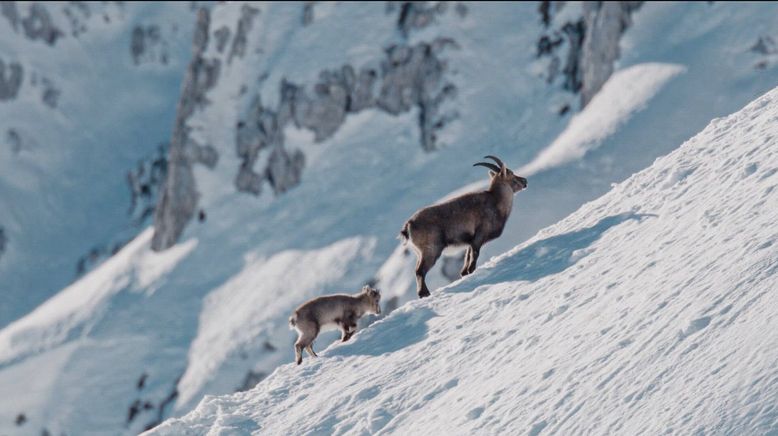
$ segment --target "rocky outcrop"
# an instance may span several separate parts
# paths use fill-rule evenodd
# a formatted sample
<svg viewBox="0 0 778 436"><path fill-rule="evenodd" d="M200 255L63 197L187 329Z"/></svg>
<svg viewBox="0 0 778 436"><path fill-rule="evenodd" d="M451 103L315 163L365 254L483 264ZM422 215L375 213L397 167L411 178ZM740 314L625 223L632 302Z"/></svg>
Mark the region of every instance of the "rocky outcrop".
<svg viewBox="0 0 778 436"><path fill-rule="evenodd" d="M46 8L42 5L38 3L33 3L30 7L28 16L21 20L22 27L27 38L34 40L40 39L47 44L53 46L63 34L61 30L55 26Z"/></svg>
<svg viewBox="0 0 778 436"><path fill-rule="evenodd" d="M591 2L583 2L581 17L568 20L563 23L554 23L553 17L565 6L565 2L549 1L541 1L539 8L542 22L546 29L537 42L537 57L549 57L546 77L547 83L554 83L561 74L562 88L574 93L581 93L581 107L585 106L598 91L613 72L613 65L620 55L619 48L620 37L631 24L631 14L641 6L641 1ZM569 107L559 113L567 113Z"/></svg>
<svg viewBox="0 0 778 436"><path fill-rule="evenodd" d="M259 13L260 10L247 4L244 4L241 9L241 15L238 21L237 29L231 47L227 62L231 63L234 57L242 58L244 56L247 42L247 34L252 29L254 17Z"/></svg>
<svg viewBox="0 0 778 436"><path fill-rule="evenodd" d="M615 1L613 2L583 2L584 17L586 25L586 36L583 42L580 63L582 81L581 96L581 106L585 106L599 90L612 73L614 61L618 59L620 54L619 45L621 36L631 24L631 14L641 6L642 2L638 1Z"/></svg>
<svg viewBox="0 0 778 436"><path fill-rule="evenodd" d="M212 147L199 145L189 137L190 129L187 122L197 108L206 102L205 93L216 84L221 64L218 59L206 60L203 56L208 44L210 15L207 9L199 9L193 40L193 58L189 65L183 84L181 96L178 104L175 123L168 156L168 173L155 211L154 220L155 232L152 241L152 249L161 250L172 246L177 240L186 225L194 215L197 204L198 195L192 170L192 164L200 162L212 167L216 162L218 156Z"/></svg>
<svg viewBox="0 0 778 436"><path fill-rule="evenodd" d="M167 144L160 144L154 156L139 162L136 168L127 172L127 181L130 192L130 203L129 214L133 217L133 221L139 224L143 223L152 216L156 205L157 195L159 190L166 178L168 169L167 154Z"/></svg>
<svg viewBox="0 0 778 436"><path fill-rule="evenodd" d="M436 56L448 46L457 47L452 39L440 38L430 44L422 43L412 47L397 45L387 48L387 58L382 64L382 80L380 92L377 98L377 106L391 114L397 114L408 111L413 107L419 107L419 127L421 131L421 145L427 152L436 148L436 132L457 116L455 112L441 114L441 107L445 100L456 95L456 88L453 84L445 81L443 75L446 65Z"/></svg>
<svg viewBox="0 0 778 436"><path fill-rule="evenodd" d="M223 53L224 50L229 39L231 34L230 30L227 26L223 26L214 32L214 36L218 53Z"/></svg>
<svg viewBox="0 0 778 436"><path fill-rule="evenodd" d="M15 99L21 87L24 73L23 67L20 63L12 62L7 63L0 58L0 101L11 100Z"/></svg>
<svg viewBox="0 0 778 436"><path fill-rule="evenodd" d="M399 9L397 23L397 27L406 38L412 30L424 28L433 23L436 17L446 12L449 2L443 1L434 2L418 1L404 1L398 2L394 1L387 4L387 12L394 12L395 8Z"/></svg>
<svg viewBox="0 0 778 436"><path fill-rule="evenodd" d="M138 25L134 27L131 38L130 51L134 64L139 65L143 63L151 63L158 62L165 66L169 62L168 44L162 36L160 27L154 23L147 25Z"/></svg>
<svg viewBox="0 0 778 436"><path fill-rule="evenodd" d="M252 101L235 125L235 151L241 162L233 183L238 191L260 196L266 182L275 194L282 194L300 183L306 160L302 151L290 149L285 145L284 128L291 123L297 128L312 131L315 143L327 140L343 125L348 115L368 109L376 109L395 116L417 108L422 149L432 152L438 145L437 132L458 116L454 110L444 110L444 104L456 94L456 87L445 78L446 64L440 57L444 51L457 45L452 39L439 38L432 41L413 44L397 43L386 48L384 58L378 67L357 67L350 65L320 71L316 83L300 84L285 80L279 81L279 101L272 107L265 105L260 94L246 96ZM205 92L215 84L219 68L219 58L207 59L203 57L210 33L206 12L202 12L196 31L194 55L184 85L168 159L169 170L155 213L155 234L151 246L157 251L173 245L196 211L198 196L191 167L194 162L214 166L219 156L213 148L196 144L189 137L188 116L205 101ZM249 33L260 10L243 4L232 40L227 26L212 32L217 53L226 52L226 64L243 57L246 53ZM398 8L398 28L404 35L410 30L428 25L432 18L427 15L445 13L445 3L436 3L432 6L401 3Z"/></svg>
<svg viewBox="0 0 778 436"><path fill-rule="evenodd" d="M289 150L284 147L283 129L290 121L297 127L313 132L315 141L320 142L330 138L342 125L349 114L372 108L396 115L418 108L422 147L429 152L436 147L436 132L457 116L455 112L444 112L441 108L445 101L455 95L456 87L444 79L445 63L438 57L443 50L456 45L451 39L438 39L430 43L421 43L411 46L401 44L389 46L378 71L365 67L358 70L348 64L338 69L321 71L318 82L309 87L283 80L280 86L280 101L277 108L264 107L259 95L255 96L244 119L238 122L236 130L236 152L242 160L235 182L237 190L259 195L266 180L276 194L284 192L299 183L305 162L304 155L298 150ZM257 171L254 166L263 150L270 150L266 168Z"/></svg>

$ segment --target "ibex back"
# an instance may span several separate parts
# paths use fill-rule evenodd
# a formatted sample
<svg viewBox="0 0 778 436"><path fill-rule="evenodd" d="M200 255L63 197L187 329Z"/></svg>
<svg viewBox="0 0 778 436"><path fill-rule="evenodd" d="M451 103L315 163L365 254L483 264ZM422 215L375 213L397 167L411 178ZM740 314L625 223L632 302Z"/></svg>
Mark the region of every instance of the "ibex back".
<svg viewBox="0 0 778 436"><path fill-rule="evenodd" d="M499 159L493 156L485 156L496 162L499 166L490 163L480 162L473 165L490 168L490 187L484 191L465 194L442 203L424 208L416 212L404 225L400 233L402 238L411 243L417 255L416 273L417 293L420 298L430 295L425 279L427 273L435 263L446 246L467 245L467 249L461 274L463 276L472 273L475 269L480 250L483 244L500 236L512 209L513 195L527 187L527 179L516 175Z"/></svg>

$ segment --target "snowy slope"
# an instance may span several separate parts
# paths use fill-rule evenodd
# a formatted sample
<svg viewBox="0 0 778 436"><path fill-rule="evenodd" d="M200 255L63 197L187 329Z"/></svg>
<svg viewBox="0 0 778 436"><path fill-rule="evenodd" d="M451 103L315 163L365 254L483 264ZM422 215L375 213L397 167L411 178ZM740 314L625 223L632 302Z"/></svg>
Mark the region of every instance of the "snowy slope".
<svg viewBox="0 0 778 436"><path fill-rule="evenodd" d="M251 391L220 397L208 396L187 416L165 422L149 434L541 434L772 434L778 430L776 363L778 359L778 259L776 222L778 218L778 87L731 116L713 120L699 135L563 220L477 270L475 274L433 293L432 298L411 302L356 335L350 343L333 345L300 366L285 364Z"/></svg>
<svg viewBox="0 0 778 436"><path fill-rule="evenodd" d="M169 139L181 77L189 57L193 14L187 4L172 4L56 2L7 2L3 2L0 17L0 216L0 298L0 328L27 313L137 235L150 221L140 218L146 200L141 197L133 211L127 173L137 171L139 162L156 158L159 145Z"/></svg>
<svg viewBox="0 0 778 436"><path fill-rule="evenodd" d="M773 55L750 51L754 42L778 28L775 4L646 4L633 14L632 24L622 38L622 54L615 73L582 111L576 113L579 96L562 89L560 77L548 84L549 57L537 57L538 37L546 31L535 3L515 3L437 7L425 26L397 27L402 8L366 2L358 4L341 3L219 4L209 13L199 13L194 61L190 65L193 87L184 86L178 106L193 109L177 114L173 137L185 153L181 161L195 160L184 192L195 193L194 216L170 250L152 251L154 228L142 232L119 253L20 320L0 331L0 391L12 393L0 399L0 433L38 434L43 428L55 433L136 433L170 416L187 413L206 394L223 394L249 388L291 357L287 314L303 300L322 293L352 290L377 279L391 307L413 298L407 277L412 270L395 237L403 221L418 208L461 188L485 179L485 171L469 166L486 153L499 155L514 168L534 164L531 187L517 197L516 209L502 238L485 246L482 263L573 211L697 132L712 118L731 112L776 85L778 73ZM389 89L383 102L344 112L338 105L338 75L344 65L390 72L377 75ZM423 57L432 98L397 110L398 84L417 71L389 55L392 47L416 47L415 53L434 53L436 58ZM300 120L272 129L281 114L284 82L303 90ZM581 6L569 1L549 25L556 28L580 16ZM257 130L239 128L259 121L270 138L260 150ZM430 127L436 138L434 151L423 148ZM445 122L422 124L421 109ZM652 31L658 27L676 30L659 39ZM436 270L430 284L447 283ZM13 424L20 413L28 418L24 425ZM457 92L441 92L451 83ZM374 100L382 98L376 83ZM573 109L559 116L565 104Z"/></svg>

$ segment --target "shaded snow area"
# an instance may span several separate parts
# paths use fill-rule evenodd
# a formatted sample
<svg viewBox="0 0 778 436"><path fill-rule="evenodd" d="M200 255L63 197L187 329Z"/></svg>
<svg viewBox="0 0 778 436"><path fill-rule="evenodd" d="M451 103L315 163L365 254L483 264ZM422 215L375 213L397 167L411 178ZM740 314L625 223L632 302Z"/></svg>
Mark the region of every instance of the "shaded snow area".
<svg viewBox="0 0 778 436"><path fill-rule="evenodd" d="M156 188L149 163L162 153L169 138L182 74L188 61L194 14L186 3L15 2L3 1L0 12L0 241L0 289L0 328L21 317L111 255L150 224L143 214ZM134 173L134 184L127 180Z"/></svg>
<svg viewBox="0 0 778 436"><path fill-rule="evenodd" d="M14 147L0 141L0 311L10 294L22 306L7 309L17 315L0 332L0 434L135 434L193 410L204 397L248 390L292 359L294 334L287 326L292 310L309 298L327 293L355 292L368 282L382 289L385 318L363 317L367 329L352 343L333 348L298 368L283 367L256 391L229 399L209 397L197 413L203 428L266 429L268 433L393 428L404 434L416 423L467 429L569 429L585 416L604 433L607 425L672 394L664 381L682 374L698 377L744 355L715 355L687 373L673 353L703 353L708 332L736 333L760 303L746 308L769 265L745 267L772 252L769 246L745 256L734 246L769 234L752 234L769 213L771 170L768 143L744 144L749 134L764 142L766 134L735 117L714 125L735 142L703 136L552 229L530 237L596 199L703 129L712 119L737 111L778 84L778 66L769 41L778 39L778 3L650 3L598 9L574 2L533 3L215 2L194 13L188 4L126 3L122 29L80 34L90 45L61 36L52 47L38 38L12 53L31 62L71 61L55 72L64 85L53 121L38 114L46 105L22 110L27 81L12 104L0 100L0 122L20 123L21 151L7 160ZM528 189L519 193L503 236L483 246L476 276L414 304L413 255L395 239L405 220L420 208L456 192L474 189L488 179L487 170L470 166L488 154L499 156L512 168L531 172ZM581 42L584 14L595 17L609 51L598 71L614 72L582 109L582 95L565 86L583 62L576 49L599 59L598 44ZM451 284L463 260L446 253L427 277L431 290ZM83 246L119 241L114 256L91 263L71 282ZM689 392L688 408L670 425L682 432L695 422L712 422L693 401L709 399ZM164 189L152 183L160 136L170 141ZM709 392L736 392L752 373L732 363L719 371L740 371ZM733 426L744 411L739 404L718 409ZM0 49L15 34L0 14ZM330 384L319 377L339 378L335 392L315 393L312 387ZM323 351L337 336L332 332L319 337L316 348ZM308 410L280 411L307 396ZM493 264L489 260L528 240L517 252ZM611 413L599 401L612 400L625 410ZM128 169L134 173L135 198L127 192ZM114 73L118 61L140 75ZM748 410L759 421L759 396ZM753 280L727 293L732 280ZM761 348L726 340L720 346ZM753 217L750 202L766 201ZM742 313L726 330L719 323ZM22 17L33 6L19 2ZM167 33L181 19L176 38ZM768 375L757 386L771 386Z"/></svg>
<svg viewBox="0 0 778 436"><path fill-rule="evenodd" d="M434 292L431 298L410 302L357 334L349 343L328 346L320 341L319 359L306 358L301 366L286 363L251 391L220 397L206 396L189 415L164 422L151 435L226 434L773 434L778 431L778 333L778 244L778 147L778 88L730 116L713 120L703 131L648 168L614 187L612 191L478 269L473 275Z"/></svg>

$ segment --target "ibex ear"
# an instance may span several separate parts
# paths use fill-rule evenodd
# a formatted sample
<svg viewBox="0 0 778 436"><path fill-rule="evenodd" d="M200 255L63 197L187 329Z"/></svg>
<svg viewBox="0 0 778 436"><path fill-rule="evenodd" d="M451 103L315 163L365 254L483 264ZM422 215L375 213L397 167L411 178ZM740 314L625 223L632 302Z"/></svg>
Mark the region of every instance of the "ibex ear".
<svg viewBox="0 0 778 436"><path fill-rule="evenodd" d="M494 178L497 174L496 172L490 170L489 173L490 178Z"/></svg>
<svg viewBox="0 0 778 436"><path fill-rule="evenodd" d="M364 293L368 293L370 292L372 288L371 289L370 285L364 285L362 289L363 294Z"/></svg>

